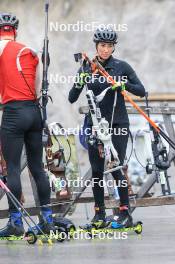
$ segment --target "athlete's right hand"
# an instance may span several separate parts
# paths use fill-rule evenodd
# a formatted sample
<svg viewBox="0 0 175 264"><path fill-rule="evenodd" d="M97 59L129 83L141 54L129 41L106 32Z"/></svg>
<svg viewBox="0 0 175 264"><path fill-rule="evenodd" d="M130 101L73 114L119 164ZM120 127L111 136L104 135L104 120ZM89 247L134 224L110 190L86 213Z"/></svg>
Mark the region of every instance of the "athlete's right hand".
<svg viewBox="0 0 175 264"><path fill-rule="evenodd" d="M87 72L78 72L76 78L76 88L81 89L83 88L85 84L89 83L91 79L91 74Z"/></svg>

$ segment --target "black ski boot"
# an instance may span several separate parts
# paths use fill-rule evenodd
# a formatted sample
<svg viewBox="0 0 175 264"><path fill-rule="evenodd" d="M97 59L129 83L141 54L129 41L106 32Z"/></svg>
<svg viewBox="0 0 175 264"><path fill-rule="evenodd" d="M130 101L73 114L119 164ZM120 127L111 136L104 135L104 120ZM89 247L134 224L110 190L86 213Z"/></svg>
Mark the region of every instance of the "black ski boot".
<svg viewBox="0 0 175 264"><path fill-rule="evenodd" d="M120 206L119 213L119 215L118 215L116 220L112 220L114 221L111 223L111 228L117 229L118 228L122 228L129 227L133 226L133 220L128 208L128 206Z"/></svg>
<svg viewBox="0 0 175 264"><path fill-rule="evenodd" d="M95 211L95 214L92 220L91 219L91 224L94 225L99 228L102 228L106 226L106 217L105 208L104 206L102 207L94 207Z"/></svg>
<svg viewBox="0 0 175 264"><path fill-rule="evenodd" d="M25 231L23 225L21 214L22 213L16 212L11 212L9 218L9 220L7 224L4 228L0 229L0 237L4 237L17 236L23 236Z"/></svg>

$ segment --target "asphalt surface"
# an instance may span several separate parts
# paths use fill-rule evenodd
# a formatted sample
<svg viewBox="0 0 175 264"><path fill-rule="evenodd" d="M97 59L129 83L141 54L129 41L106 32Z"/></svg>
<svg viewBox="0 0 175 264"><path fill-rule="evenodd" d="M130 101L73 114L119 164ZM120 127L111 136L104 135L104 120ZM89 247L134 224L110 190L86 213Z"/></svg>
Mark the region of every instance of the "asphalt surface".
<svg viewBox="0 0 175 264"><path fill-rule="evenodd" d="M108 263L111 264L115 263L130 264L139 264L146 263L150 264L175 263L175 205L171 206L152 207L142 208L137 208L133 214L134 221L143 221L143 231L142 235L138 235L134 232L128 233L127 238L123 238L122 234L118 234L112 239L106 239L100 238L89 240L90 239L81 238L61 243L54 244L50 246L46 244L42 246L36 245L29 245L24 241L8 242L4 241L0 241L0 263L15 264L13 263L24 264L36 264L40 263L45 264L55 264L59 263L72 264L90 264L88 263L104 264ZM93 215L93 204L91 203L86 206L82 204L77 205L74 214L68 217L74 222L77 227L88 222L87 214L90 220ZM25 194L26 204L32 205L33 201L28 177L25 172L22 176L23 189ZM3 209L7 208L6 196L0 202L0 208ZM3 227L6 223L8 219L0 220L0 227ZM111 210L107 210L107 214L111 214ZM172 178L172 185L174 185L174 181Z"/></svg>
<svg viewBox="0 0 175 264"><path fill-rule="evenodd" d="M94 263L100 264L115 263L135 264L140 263L158 264L163 263L175 263L175 236L174 238L175 230L175 206L164 206L162 207L140 208L135 211L133 215L135 220L143 220L143 232L141 236L134 233L129 233L126 239L122 239L122 236L118 234L112 239L101 239L99 238L91 240L87 239L78 239L55 244L51 247L46 244L42 246L36 245L29 245L24 241L10 242L0 241L0 263L6 263L10 264L13 263L25 264L29 263L36 264L41 263L45 264L48 263L52 264L61 263L70 264L81 263L85 264ZM75 212L70 218L77 225L87 222L85 215L85 210L84 205L78 205ZM89 217L92 216L91 210L92 204L88 204ZM3 219L3 224L6 222Z"/></svg>

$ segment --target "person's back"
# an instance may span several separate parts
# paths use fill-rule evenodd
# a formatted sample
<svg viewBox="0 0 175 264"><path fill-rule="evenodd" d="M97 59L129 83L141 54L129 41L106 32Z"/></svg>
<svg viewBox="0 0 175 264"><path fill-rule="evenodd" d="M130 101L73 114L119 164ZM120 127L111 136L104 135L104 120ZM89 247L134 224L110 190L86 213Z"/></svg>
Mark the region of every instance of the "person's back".
<svg viewBox="0 0 175 264"><path fill-rule="evenodd" d="M38 57L32 54L31 50L24 45L15 41L9 40L10 41L1 40L1 44L0 67L0 91L2 98L2 103L4 104L10 101L15 100L35 100L36 95L35 94L35 86L36 72L36 68L38 64ZM21 66L23 75L21 73L18 69L17 59L19 56L19 61Z"/></svg>
<svg viewBox="0 0 175 264"><path fill-rule="evenodd" d="M36 93L38 74L37 70L39 58L33 49L26 47L26 46L15 41L16 39L18 25L18 21L15 16L9 13L2 13L0 16L0 92L3 105L3 112L1 126L1 139L2 151L7 167L7 185L15 197L20 201L22 190L20 177L21 169L20 163L23 146L25 144L28 166L33 177L36 183L41 208L42 220L39 225L43 232L48 233L52 230L55 230L52 217L52 210L46 205L50 204L50 187L48 178L44 171L42 161L43 150L42 141L42 132L43 124L41 116L41 113ZM23 234L24 230L21 213L15 206L14 202L10 199L8 199L10 216L9 221L5 228L0 230L0 237L7 237L13 235L19 236Z"/></svg>

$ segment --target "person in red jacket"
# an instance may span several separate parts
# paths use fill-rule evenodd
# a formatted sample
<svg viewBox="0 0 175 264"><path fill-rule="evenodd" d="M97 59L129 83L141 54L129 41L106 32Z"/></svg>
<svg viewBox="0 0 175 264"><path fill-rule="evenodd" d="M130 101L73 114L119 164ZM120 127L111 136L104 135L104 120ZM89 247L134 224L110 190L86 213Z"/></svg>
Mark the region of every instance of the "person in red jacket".
<svg viewBox="0 0 175 264"><path fill-rule="evenodd" d="M19 20L12 13L1 13L0 16L0 93L3 106L3 113L1 125L1 137L2 151L7 167L7 185L18 200L20 200L22 191L20 176L21 173L20 164L21 155L24 144L26 149L27 159L28 166L36 183L40 202L42 219L39 225L45 233L49 233L54 227L51 209L46 205L50 204L50 188L48 178L44 171L42 161L42 154L43 150L42 141L42 129L43 127L41 114L37 98L37 87L39 84L39 74L38 70L39 64L39 59L35 51L16 41ZM8 199L10 216L7 226L0 230L0 237L4 237L12 235L21 235L24 233L24 229L21 215L16 209L14 205L10 199Z"/></svg>

